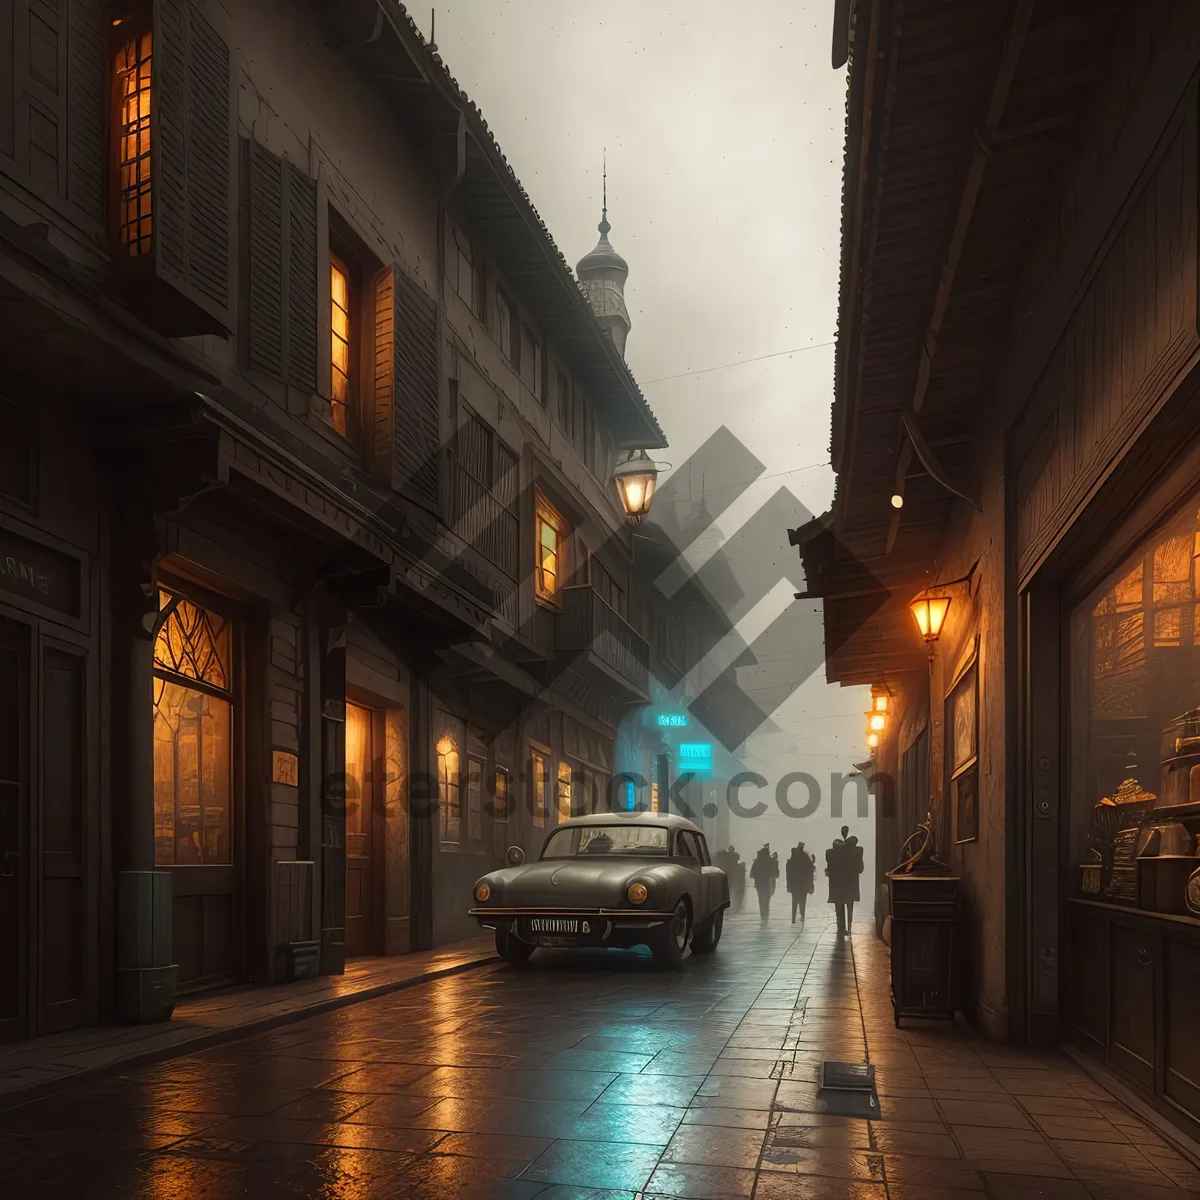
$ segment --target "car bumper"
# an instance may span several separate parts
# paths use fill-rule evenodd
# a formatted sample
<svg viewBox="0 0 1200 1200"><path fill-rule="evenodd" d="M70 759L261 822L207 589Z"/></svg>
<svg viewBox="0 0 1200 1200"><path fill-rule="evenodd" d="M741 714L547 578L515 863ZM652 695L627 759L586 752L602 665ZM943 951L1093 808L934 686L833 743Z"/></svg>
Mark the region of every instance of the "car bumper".
<svg viewBox="0 0 1200 1200"><path fill-rule="evenodd" d="M483 928L504 929L509 935L534 945L555 946L602 946L629 947L645 943L648 933L674 918L674 912L647 911L637 912L620 909L552 909L498 906L487 908L471 908L469 914L477 919ZM576 922L574 931L563 931L559 923Z"/></svg>

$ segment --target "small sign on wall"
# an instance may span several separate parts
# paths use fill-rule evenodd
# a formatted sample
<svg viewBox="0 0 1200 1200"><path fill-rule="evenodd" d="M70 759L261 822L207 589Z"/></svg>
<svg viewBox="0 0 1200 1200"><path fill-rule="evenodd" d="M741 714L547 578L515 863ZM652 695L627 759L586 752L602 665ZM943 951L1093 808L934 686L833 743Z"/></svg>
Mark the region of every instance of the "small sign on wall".
<svg viewBox="0 0 1200 1200"><path fill-rule="evenodd" d="M298 757L295 753L276 749L273 753L273 762L272 779L274 783L295 787L298 787Z"/></svg>

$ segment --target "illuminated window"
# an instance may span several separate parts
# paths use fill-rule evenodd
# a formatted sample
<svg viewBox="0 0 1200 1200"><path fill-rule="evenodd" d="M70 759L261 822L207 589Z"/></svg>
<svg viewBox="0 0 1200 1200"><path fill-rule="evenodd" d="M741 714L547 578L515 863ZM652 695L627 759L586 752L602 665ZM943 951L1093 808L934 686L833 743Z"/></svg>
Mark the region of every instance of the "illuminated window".
<svg viewBox="0 0 1200 1200"><path fill-rule="evenodd" d="M164 590L160 594L160 628L154 647L153 738L155 861L159 866L225 865L233 863L231 837L233 704L230 625L223 617L176 594Z"/></svg>
<svg viewBox="0 0 1200 1200"><path fill-rule="evenodd" d="M458 842L460 838L460 815L461 811L460 790L459 753L456 741L450 734L444 734L436 744L442 841Z"/></svg>
<svg viewBox="0 0 1200 1200"><path fill-rule="evenodd" d="M372 735L373 715L369 710L348 702L346 706L346 725L345 730L346 822L347 850L365 845L365 840L370 834L370 816L374 807L373 739ZM361 839L355 846L349 839Z"/></svg>
<svg viewBox="0 0 1200 1200"><path fill-rule="evenodd" d="M558 605L566 571L567 524L559 512L539 493L536 499L536 559L535 588L537 597L552 604Z"/></svg>
<svg viewBox="0 0 1200 1200"><path fill-rule="evenodd" d="M531 754L532 812L533 825L538 828L544 827L547 808L548 774L548 758L534 750Z"/></svg>
<svg viewBox="0 0 1200 1200"><path fill-rule="evenodd" d="M149 254L152 244L151 139L151 31L145 30L120 39L116 54L115 68L117 115L117 174L116 220L119 244L126 256L133 257Z"/></svg>
<svg viewBox="0 0 1200 1200"><path fill-rule="evenodd" d="M556 780L557 788L556 796L557 802L557 813L558 821L562 822L570 819L572 812L572 794L573 772L570 764L564 761L559 761Z"/></svg>
<svg viewBox="0 0 1200 1200"><path fill-rule="evenodd" d="M493 820L498 823L505 823L509 820L510 802L510 786L509 771L502 767L497 767L495 773L493 813Z"/></svg>
<svg viewBox="0 0 1200 1200"><path fill-rule="evenodd" d="M656 780L651 783L650 804L650 811L657 814L660 810L660 795L659 784Z"/></svg>
<svg viewBox="0 0 1200 1200"><path fill-rule="evenodd" d="M349 436L348 416L351 404L352 340L354 332L352 318L352 293L351 274L346 264L335 255L330 254L332 424L342 436Z"/></svg>

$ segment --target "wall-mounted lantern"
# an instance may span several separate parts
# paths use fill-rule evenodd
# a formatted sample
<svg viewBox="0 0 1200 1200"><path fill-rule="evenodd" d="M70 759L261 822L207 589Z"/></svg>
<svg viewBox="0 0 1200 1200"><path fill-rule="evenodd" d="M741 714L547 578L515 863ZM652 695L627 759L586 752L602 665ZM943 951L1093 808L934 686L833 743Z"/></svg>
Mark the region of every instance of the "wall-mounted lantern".
<svg viewBox="0 0 1200 1200"><path fill-rule="evenodd" d="M919 630L928 647L931 661L934 655L936 643L941 635L951 601L949 596L930 596L923 593L910 602L910 608Z"/></svg>
<svg viewBox="0 0 1200 1200"><path fill-rule="evenodd" d="M659 468L644 450L630 451L615 468L614 479L623 508L631 524L639 524L648 514L653 498Z"/></svg>

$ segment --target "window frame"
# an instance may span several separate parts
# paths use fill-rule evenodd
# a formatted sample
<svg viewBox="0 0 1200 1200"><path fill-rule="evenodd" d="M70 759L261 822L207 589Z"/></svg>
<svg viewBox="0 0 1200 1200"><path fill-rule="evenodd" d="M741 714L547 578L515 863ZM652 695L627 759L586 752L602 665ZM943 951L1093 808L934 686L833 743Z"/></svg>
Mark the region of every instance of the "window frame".
<svg viewBox="0 0 1200 1200"><path fill-rule="evenodd" d="M229 854L227 862L160 863L155 849L155 869L234 872L240 867L244 836L242 824L243 766L243 723L246 706L246 685L243 662L243 614L224 598L165 571L158 581L157 589L221 618L228 628L228 645L227 686L223 688L152 664L152 679L170 683L221 699L229 705L228 817ZM160 607L154 634L155 647L162 626L166 624ZM152 710L151 722L156 719L157 701Z"/></svg>
<svg viewBox="0 0 1200 1200"><path fill-rule="evenodd" d="M532 822L533 828L545 828L548 808L549 770L551 755L550 749L531 742L529 751L530 773L530 795Z"/></svg>
<svg viewBox="0 0 1200 1200"><path fill-rule="evenodd" d="M954 844L964 844L978 840L979 687L978 648L976 642L945 694L943 713L943 757L946 791L954 795ZM960 759L956 755L955 740L955 720L958 701L970 691L972 697L971 732L971 751Z"/></svg>
<svg viewBox="0 0 1200 1200"><path fill-rule="evenodd" d="M497 318L496 339L509 363L520 373L520 318L516 304L499 284L495 290Z"/></svg>
<svg viewBox="0 0 1200 1200"><path fill-rule="evenodd" d="M457 730L451 728L447 722L434 745L437 758L437 768L440 841L447 845L462 845L462 762L463 752ZM443 758L448 759L452 752L455 759L454 776L451 780L449 770L443 776ZM451 748L446 750L441 749L444 741L449 742ZM452 825L454 836L450 836Z"/></svg>
<svg viewBox="0 0 1200 1200"><path fill-rule="evenodd" d="M571 526L563 515L549 500L539 488L535 492L534 537L534 581L535 597L538 603L557 610L562 608L562 594L570 575ZM551 528L555 534L555 547L553 553L555 559L554 580L552 587L546 585L543 551L543 527Z"/></svg>
<svg viewBox="0 0 1200 1200"><path fill-rule="evenodd" d="M557 760L555 779L555 802L556 824L560 825L571 819L574 813L577 768L563 756ZM564 816L563 804L565 794L566 811Z"/></svg>
<svg viewBox="0 0 1200 1200"><path fill-rule="evenodd" d="M154 200L155 196L154 157L156 106L154 102L155 68L155 53L152 6L144 3L129 3L120 14L119 23L111 26L106 63L111 75L106 113L109 152L107 197L109 221L108 237L112 258L127 262L150 258L157 252L157 240L154 225ZM123 228L122 209L126 202L121 169L128 163L123 154L123 142L128 125L123 119L123 103L125 96L122 86L123 73L116 63L131 41L141 42L147 36L150 40L146 91L149 110L146 120L147 150L145 155L149 184L145 192L150 206L145 214L150 220L150 230L144 239L139 235L137 252L129 253L122 235Z"/></svg>

